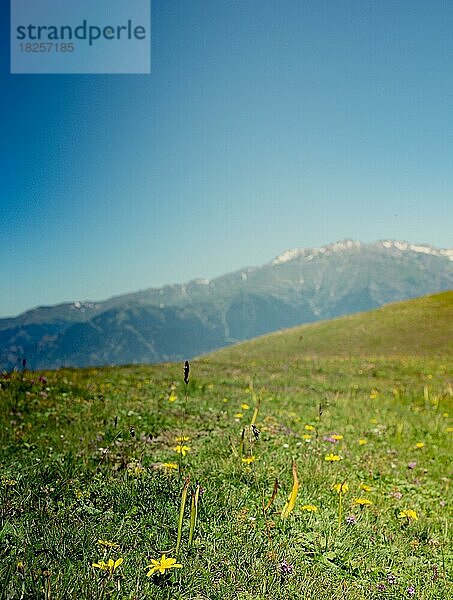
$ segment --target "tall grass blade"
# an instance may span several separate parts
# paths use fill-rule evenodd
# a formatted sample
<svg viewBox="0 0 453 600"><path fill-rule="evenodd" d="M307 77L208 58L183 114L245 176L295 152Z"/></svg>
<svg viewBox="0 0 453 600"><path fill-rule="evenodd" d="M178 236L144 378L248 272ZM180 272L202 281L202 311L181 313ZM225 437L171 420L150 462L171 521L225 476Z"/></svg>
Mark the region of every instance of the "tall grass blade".
<svg viewBox="0 0 453 600"><path fill-rule="evenodd" d="M287 502L284 507L281 514L281 518L286 519L290 514L293 510L295 505L299 487L299 483L297 475L296 464L294 461L292 466L293 482L293 486Z"/></svg>
<svg viewBox="0 0 453 600"><path fill-rule="evenodd" d="M277 495L279 487L279 484L277 479L275 479L274 486L271 498L265 506L263 506L263 512L266 512L273 504Z"/></svg>
<svg viewBox="0 0 453 600"><path fill-rule="evenodd" d="M185 481L181 496L181 502L179 515L178 522L178 529L176 549L176 555L177 557L180 549L182 534L182 530L184 515L185 506L189 487L190 481L190 477L187 477Z"/></svg>
<svg viewBox="0 0 453 600"><path fill-rule="evenodd" d="M193 539L194 532L196 527L198 512L198 505L200 489L200 485L197 484L195 491L192 495L191 502L190 523L188 545L190 549Z"/></svg>

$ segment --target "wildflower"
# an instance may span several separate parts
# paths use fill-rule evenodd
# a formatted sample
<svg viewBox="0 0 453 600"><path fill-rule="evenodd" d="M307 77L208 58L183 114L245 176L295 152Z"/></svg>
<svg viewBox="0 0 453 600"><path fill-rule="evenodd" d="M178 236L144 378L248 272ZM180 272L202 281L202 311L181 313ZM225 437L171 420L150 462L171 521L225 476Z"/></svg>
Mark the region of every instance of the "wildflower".
<svg viewBox="0 0 453 600"><path fill-rule="evenodd" d="M150 569L148 573L147 572L147 577L151 577L154 573L158 572L160 574L164 574L166 570L173 568L182 568L182 565L177 563L175 558L167 558L164 553L160 559L160 560L151 559L151 564L145 568Z"/></svg>
<svg viewBox="0 0 453 600"><path fill-rule="evenodd" d="M353 504L356 505L365 506L373 504L372 501L369 500L365 498L358 497L353 499Z"/></svg>
<svg viewBox="0 0 453 600"><path fill-rule="evenodd" d="M390 573L387 576L387 582L392 585L396 584L397 582L396 576L394 574Z"/></svg>
<svg viewBox="0 0 453 600"><path fill-rule="evenodd" d="M336 444L337 442L338 441L331 436L324 436L324 441L325 441Z"/></svg>
<svg viewBox="0 0 453 600"><path fill-rule="evenodd" d="M127 469L127 473L131 476L139 477L145 473L146 471L144 468L139 465L135 463L131 463Z"/></svg>
<svg viewBox="0 0 453 600"><path fill-rule="evenodd" d="M336 491L337 493L342 494L343 494L349 491L348 483L344 482L343 483L339 483L335 484L332 485L332 489Z"/></svg>
<svg viewBox="0 0 453 600"><path fill-rule="evenodd" d="M325 461L332 462L334 462L342 460L342 458L338 455L336 455L331 453L325 456Z"/></svg>
<svg viewBox="0 0 453 600"><path fill-rule="evenodd" d="M119 544L111 541L103 540L100 539L96 542L100 545L105 547L114 548L118 548L119 546Z"/></svg>
<svg viewBox="0 0 453 600"><path fill-rule="evenodd" d="M282 576L285 576L293 573L293 566L290 564L285 560L283 560L280 564L280 572Z"/></svg>
<svg viewBox="0 0 453 600"><path fill-rule="evenodd" d="M248 410L250 408L248 404L246 403L242 403L241 405L241 409L244 410Z"/></svg>
<svg viewBox="0 0 453 600"><path fill-rule="evenodd" d="M359 445L366 445L368 443L366 439L362 438L358 440Z"/></svg>
<svg viewBox="0 0 453 600"><path fill-rule="evenodd" d="M368 492L372 491L373 488L370 486L366 484L362 483L360 486L360 487L363 491Z"/></svg>
<svg viewBox="0 0 453 600"><path fill-rule="evenodd" d="M370 393L370 399L376 399L378 397L379 393L377 390L373 389Z"/></svg>
<svg viewBox="0 0 453 600"><path fill-rule="evenodd" d="M416 461L410 461L407 466L409 469L413 469L415 468L417 464Z"/></svg>
<svg viewBox="0 0 453 600"><path fill-rule="evenodd" d="M340 441L343 440L343 435L336 434L332 434L331 437L332 439L336 441Z"/></svg>
<svg viewBox="0 0 453 600"><path fill-rule="evenodd" d="M175 441L179 443L189 441L190 439L190 437L186 436L180 436L175 438Z"/></svg>
<svg viewBox="0 0 453 600"><path fill-rule="evenodd" d="M16 480L5 477L2 477L2 484L6 487L12 487L16 485L17 483L17 481Z"/></svg>
<svg viewBox="0 0 453 600"><path fill-rule="evenodd" d="M425 445L425 443L423 442L417 442L415 445L415 449L422 449Z"/></svg>
<svg viewBox="0 0 453 600"><path fill-rule="evenodd" d="M318 511L318 508L314 505L308 504L310 505L303 505L301 508L301 510L304 510L308 512L314 512Z"/></svg>
<svg viewBox="0 0 453 600"><path fill-rule="evenodd" d="M409 522L409 520L418 520L418 517L416 511L412 509L405 509L407 510L403 510L398 514L398 518L407 518Z"/></svg>
<svg viewBox="0 0 453 600"><path fill-rule="evenodd" d="M23 562L24 561L18 561L16 567L19 573L23 574L25 570L25 566Z"/></svg>
<svg viewBox="0 0 453 600"><path fill-rule="evenodd" d="M176 401L178 397L177 397L176 393L172 390L168 398L168 401L172 403L172 402Z"/></svg>
<svg viewBox="0 0 453 600"><path fill-rule="evenodd" d="M453 432L453 427L447 427L446 432L449 433Z"/></svg>
<svg viewBox="0 0 453 600"><path fill-rule="evenodd" d="M243 413L237 413L233 416L237 419L239 419L243 417Z"/></svg>
<svg viewBox="0 0 453 600"><path fill-rule="evenodd" d="M188 452L190 451L190 447L186 445L177 445L177 446L173 448L173 450L184 457L185 457Z"/></svg>
<svg viewBox="0 0 453 600"><path fill-rule="evenodd" d="M348 515L345 520L347 524L352 525L358 524L357 523L357 518L353 515Z"/></svg>
<svg viewBox="0 0 453 600"><path fill-rule="evenodd" d="M381 583L379 583L377 587L377 591L380 592L384 592L386 588L385 584Z"/></svg>
<svg viewBox="0 0 453 600"><path fill-rule="evenodd" d="M402 493L398 491L397 491L392 494L395 499L400 500L402 497Z"/></svg>
<svg viewBox="0 0 453 600"><path fill-rule="evenodd" d="M305 441L310 441L312 436L308 434L303 434L302 437Z"/></svg>
<svg viewBox="0 0 453 600"><path fill-rule="evenodd" d="M242 458L242 462L249 464L255 461L256 459L256 457L254 456L250 456Z"/></svg>
<svg viewBox="0 0 453 600"><path fill-rule="evenodd" d="M164 462L166 463L162 463L162 466L168 469L178 469L178 467L177 463L169 462Z"/></svg>
<svg viewBox="0 0 453 600"><path fill-rule="evenodd" d="M98 562L100 563L92 563L92 566L98 568L103 571L107 571L109 574L113 574L118 567L123 563L123 558L118 558L115 562L114 560L110 558L107 563L102 560Z"/></svg>
<svg viewBox="0 0 453 600"><path fill-rule="evenodd" d="M411 586L408 587L407 592L408 595L413 596L415 593L415 587L411 585Z"/></svg>
<svg viewBox="0 0 453 600"><path fill-rule="evenodd" d="M314 431L315 429L316 428L312 425L308 424L307 423L304 427L305 430L308 431Z"/></svg>

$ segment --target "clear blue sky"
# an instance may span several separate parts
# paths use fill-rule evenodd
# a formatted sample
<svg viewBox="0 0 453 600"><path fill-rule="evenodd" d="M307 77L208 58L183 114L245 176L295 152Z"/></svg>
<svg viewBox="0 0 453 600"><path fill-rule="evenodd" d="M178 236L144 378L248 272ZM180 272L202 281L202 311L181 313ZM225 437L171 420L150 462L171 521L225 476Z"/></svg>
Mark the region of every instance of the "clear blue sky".
<svg viewBox="0 0 453 600"><path fill-rule="evenodd" d="M152 0L152 75L9 75L9 13L4 1L0 10L2 32L0 112L2 165L0 219L0 316L13 315L34 306L78 299L102 299L111 295L199 277L212 277L248 265L262 264L288 247L319 245L347 237L366 241L393 238L453 247L453 3L439 0L328 1L324 0Z"/></svg>

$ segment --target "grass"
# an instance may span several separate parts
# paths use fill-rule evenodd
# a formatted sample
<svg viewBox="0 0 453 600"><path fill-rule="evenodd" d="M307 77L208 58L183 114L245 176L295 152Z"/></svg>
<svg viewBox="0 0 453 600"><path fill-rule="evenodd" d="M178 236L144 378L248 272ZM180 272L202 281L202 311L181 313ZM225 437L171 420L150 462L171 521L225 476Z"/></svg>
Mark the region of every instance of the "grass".
<svg viewBox="0 0 453 600"><path fill-rule="evenodd" d="M408 347L406 355L388 357L302 356L277 344L271 354L268 338L261 340L267 348L260 354L254 341L248 358L244 344L229 350L192 362L188 388L184 385L182 364L7 374L1 380L0 597L7 599L226 599L339 598L449 598L452 594L448 573L451 568L451 498L447 476L451 458L452 354L415 356ZM183 566L147 577L151 560L159 561L164 553ZM187 496L180 529L182 547L176 557L181 498L186 483ZM91 566L110 559L124 562L110 571ZM398 517L403 510L415 510L418 520ZM340 496L332 485L345 483L349 489ZM198 485L197 519L194 525L195 493ZM178 445L189 447L184 456L174 450ZM342 458L331 463L324 458L331 453ZM355 497L371 501L369 505L354 504ZM189 529L193 528L193 542L188 548ZM117 547L98 544L98 540L113 542ZM253 419L260 434L250 426Z"/></svg>
<svg viewBox="0 0 453 600"><path fill-rule="evenodd" d="M441 358L446 355L453 356L453 291L445 292L408 301L390 304L376 310L284 330L230 347L215 353L216 360L232 361L243 360L272 360L276 356L353 356L405 356L436 357Z"/></svg>

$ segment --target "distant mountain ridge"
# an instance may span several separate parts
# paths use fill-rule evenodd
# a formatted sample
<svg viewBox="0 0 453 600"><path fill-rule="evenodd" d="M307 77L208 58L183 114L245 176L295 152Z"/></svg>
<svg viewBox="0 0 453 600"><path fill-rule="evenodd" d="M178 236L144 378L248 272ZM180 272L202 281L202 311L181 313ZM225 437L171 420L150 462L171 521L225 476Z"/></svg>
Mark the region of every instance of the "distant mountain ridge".
<svg viewBox="0 0 453 600"><path fill-rule="evenodd" d="M389 240L366 244L352 240L345 240L317 248L289 249L261 267L248 267L212 280L198 279L185 283L150 289L111 298L102 302L76 302L37 308L13 318L0 319L0 368L11 370L25 357L30 368L53 368L72 366L158 362L184 359L283 328L367 310L392 302L453 289L453 249L439 249L428 245Z"/></svg>

